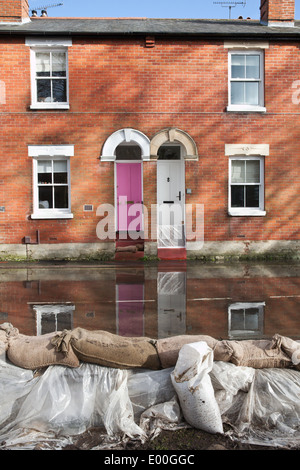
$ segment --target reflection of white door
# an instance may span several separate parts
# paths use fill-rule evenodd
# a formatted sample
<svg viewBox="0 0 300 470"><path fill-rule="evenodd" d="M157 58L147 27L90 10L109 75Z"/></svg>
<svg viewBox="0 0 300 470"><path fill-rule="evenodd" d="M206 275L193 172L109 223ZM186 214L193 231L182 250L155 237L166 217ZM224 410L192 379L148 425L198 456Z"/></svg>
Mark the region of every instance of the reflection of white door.
<svg viewBox="0 0 300 470"><path fill-rule="evenodd" d="M178 335L186 334L186 274L182 272L168 272L164 273L158 273L158 337L161 338Z"/></svg>
<svg viewBox="0 0 300 470"><path fill-rule="evenodd" d="M181 247L185 246L184 224L185 223L184 200L185 193L184 160L157 160L157 194L158 212L157 216L158 226L158 247Z"/></svg>

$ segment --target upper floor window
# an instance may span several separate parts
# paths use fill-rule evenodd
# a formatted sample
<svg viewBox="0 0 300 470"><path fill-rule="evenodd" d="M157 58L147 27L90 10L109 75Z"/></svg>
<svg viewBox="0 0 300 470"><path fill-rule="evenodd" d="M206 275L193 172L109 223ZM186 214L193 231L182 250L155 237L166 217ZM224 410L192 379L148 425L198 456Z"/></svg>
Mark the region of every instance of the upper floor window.
<svg viewBox="0 0 300 470"><path fill-rule="evenodd" d="M35 109L38 108L54 108L69 109L68 74L68 48L71 44L70 40L48 39L34 39L30 38L26 40L26 44L30 46L31 60L31 83L32 99L31 108Z"/></svg>
<svg viewBox="0 0 300 470"><path fill-rule="evenodd" d="M227 108L228 111L265 111L264 104L264 55L262 51L239 51L233 50L229 52L229 105Z"/></svg>
<svg viewBox="0 0 300 470"><path fill-rule="evenodd" d="M54 51L50 52L35 52L35 71L36 75L35 79L36 99L36 103L55 103L66 104L68 100L67 99L67 53L63 51Z"/></svg>

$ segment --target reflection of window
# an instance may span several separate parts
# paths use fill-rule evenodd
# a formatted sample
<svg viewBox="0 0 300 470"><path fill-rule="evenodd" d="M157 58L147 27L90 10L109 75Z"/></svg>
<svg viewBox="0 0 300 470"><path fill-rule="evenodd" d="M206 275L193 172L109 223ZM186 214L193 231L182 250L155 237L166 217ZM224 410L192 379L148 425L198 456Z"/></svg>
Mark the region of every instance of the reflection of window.
<svg viewBox="0 0 300 470"><path fill-rule="evenodd" d="M229 164L229 211L231 215L264 215L264 162L262 158L258 157L231 157Z"/></svg>
<svg viewBox="0 0 300 470"><path fill-rule="evenodd" d="M70 200L70 163L69 158L57 157L53 158L47 157L33 158L34 172L34 212L31 218L72 218Z"/></svg>
<svg viewBox="0 0 300 470"><path fill-rule="evenodd" d="M70 304L48 304L46 305L35 305L33 308L36 313L37 335L41 335L64 330L65 329L73 329L73 313L75 309L75 306Z"/></svg>
<svg viewBox="0 0 300 470"><path fill-rule="evenodd" d="M265 303L241 303L230 304L228 311L228 330L230 338L258 336L263 333L264 307Z"/></svg>
<svg viewBox="0 0 300 470"><path fill-rule="evenodd" d="M263 53L259 51L231 51L229 54L229 105L228 110L257 110L265 110L264 105L263 82Z"/></svg>
<svg viewBox="0 0 300 470"><path fill-rule="evenodd" d="M48 50L38 49L32 51L32 105L36 107L68 107L68 76L67 65L68 63L67 50L63 49L58 49Z"/></svg>

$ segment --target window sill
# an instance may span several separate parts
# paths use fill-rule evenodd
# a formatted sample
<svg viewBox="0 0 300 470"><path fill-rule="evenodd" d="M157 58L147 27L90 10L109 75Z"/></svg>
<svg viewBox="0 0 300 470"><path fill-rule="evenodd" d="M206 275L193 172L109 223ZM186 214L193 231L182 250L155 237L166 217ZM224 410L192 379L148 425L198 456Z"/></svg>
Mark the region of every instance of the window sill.
<svg viewBox="0 0 300 470"><path fill-rule="evenodd" d="M228 213L230 216L247 216L245 217L252 216L264 216L266 215L266 211L258 209L248 209L244 210L238 209L230 209L229 208Z"/></svg>
<svg viewBox="0 0 300 470"><path fill-rule="evenodd" d="M266 112L266 108L261 106L257 106L239 105L231 105L227 106L227 112L257 112L264 113Z"/></svg>
<svg viewBox="0 0 300 470"><path fill-rule="evenodd" d="M46 208L45 212L38 212L34 213L31 215L31 219L73 219L73 214L68 212L48 211Z"/></svg>
<svg viewBox="0 0 300 470"><path fill-rule="evenodd" d="M53 109L57 110L62 109L70 109L70 108L69 104L65 104L49 103L43 103L41 104L34 104L30 106L30 109L34 109L32 110L39 109Z"/></svg>

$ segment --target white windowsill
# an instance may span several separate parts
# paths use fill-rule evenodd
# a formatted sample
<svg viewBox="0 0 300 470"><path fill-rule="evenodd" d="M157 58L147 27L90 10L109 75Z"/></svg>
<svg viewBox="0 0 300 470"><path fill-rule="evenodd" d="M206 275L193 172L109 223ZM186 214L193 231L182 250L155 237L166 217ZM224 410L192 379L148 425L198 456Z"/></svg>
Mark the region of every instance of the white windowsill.
<svg viewBox="0 0 300 470"><path fill-rule="evenodd" d="M69 104L65 104L49 103L44 103L40 104L32 104L30 107L30 109L66 109L70 109L70 108Z"/></svg>
<svg viewBox="0 0 300 470"><path fill-rule="evenodd" d="M240 105L228 105L227 107L227 111L230 112L259 112L264 113L266 112L266 108L261 106Z"/></svg>
<svg viewBox="0 0 300 470"><path fill-rule="evenodd" d="M266 215L266 211L258 209L243 209L245 210L237 209L230 209L229 208L228 213L230 216L264 216Z"/></svg>
<svg viewBox="0 0 300 470"><path fill-rule="evenodd" d="M51 211L46 209L43 211L36 212L31 215L31 219L72 219L74 214L67 212Z"/></svg>

